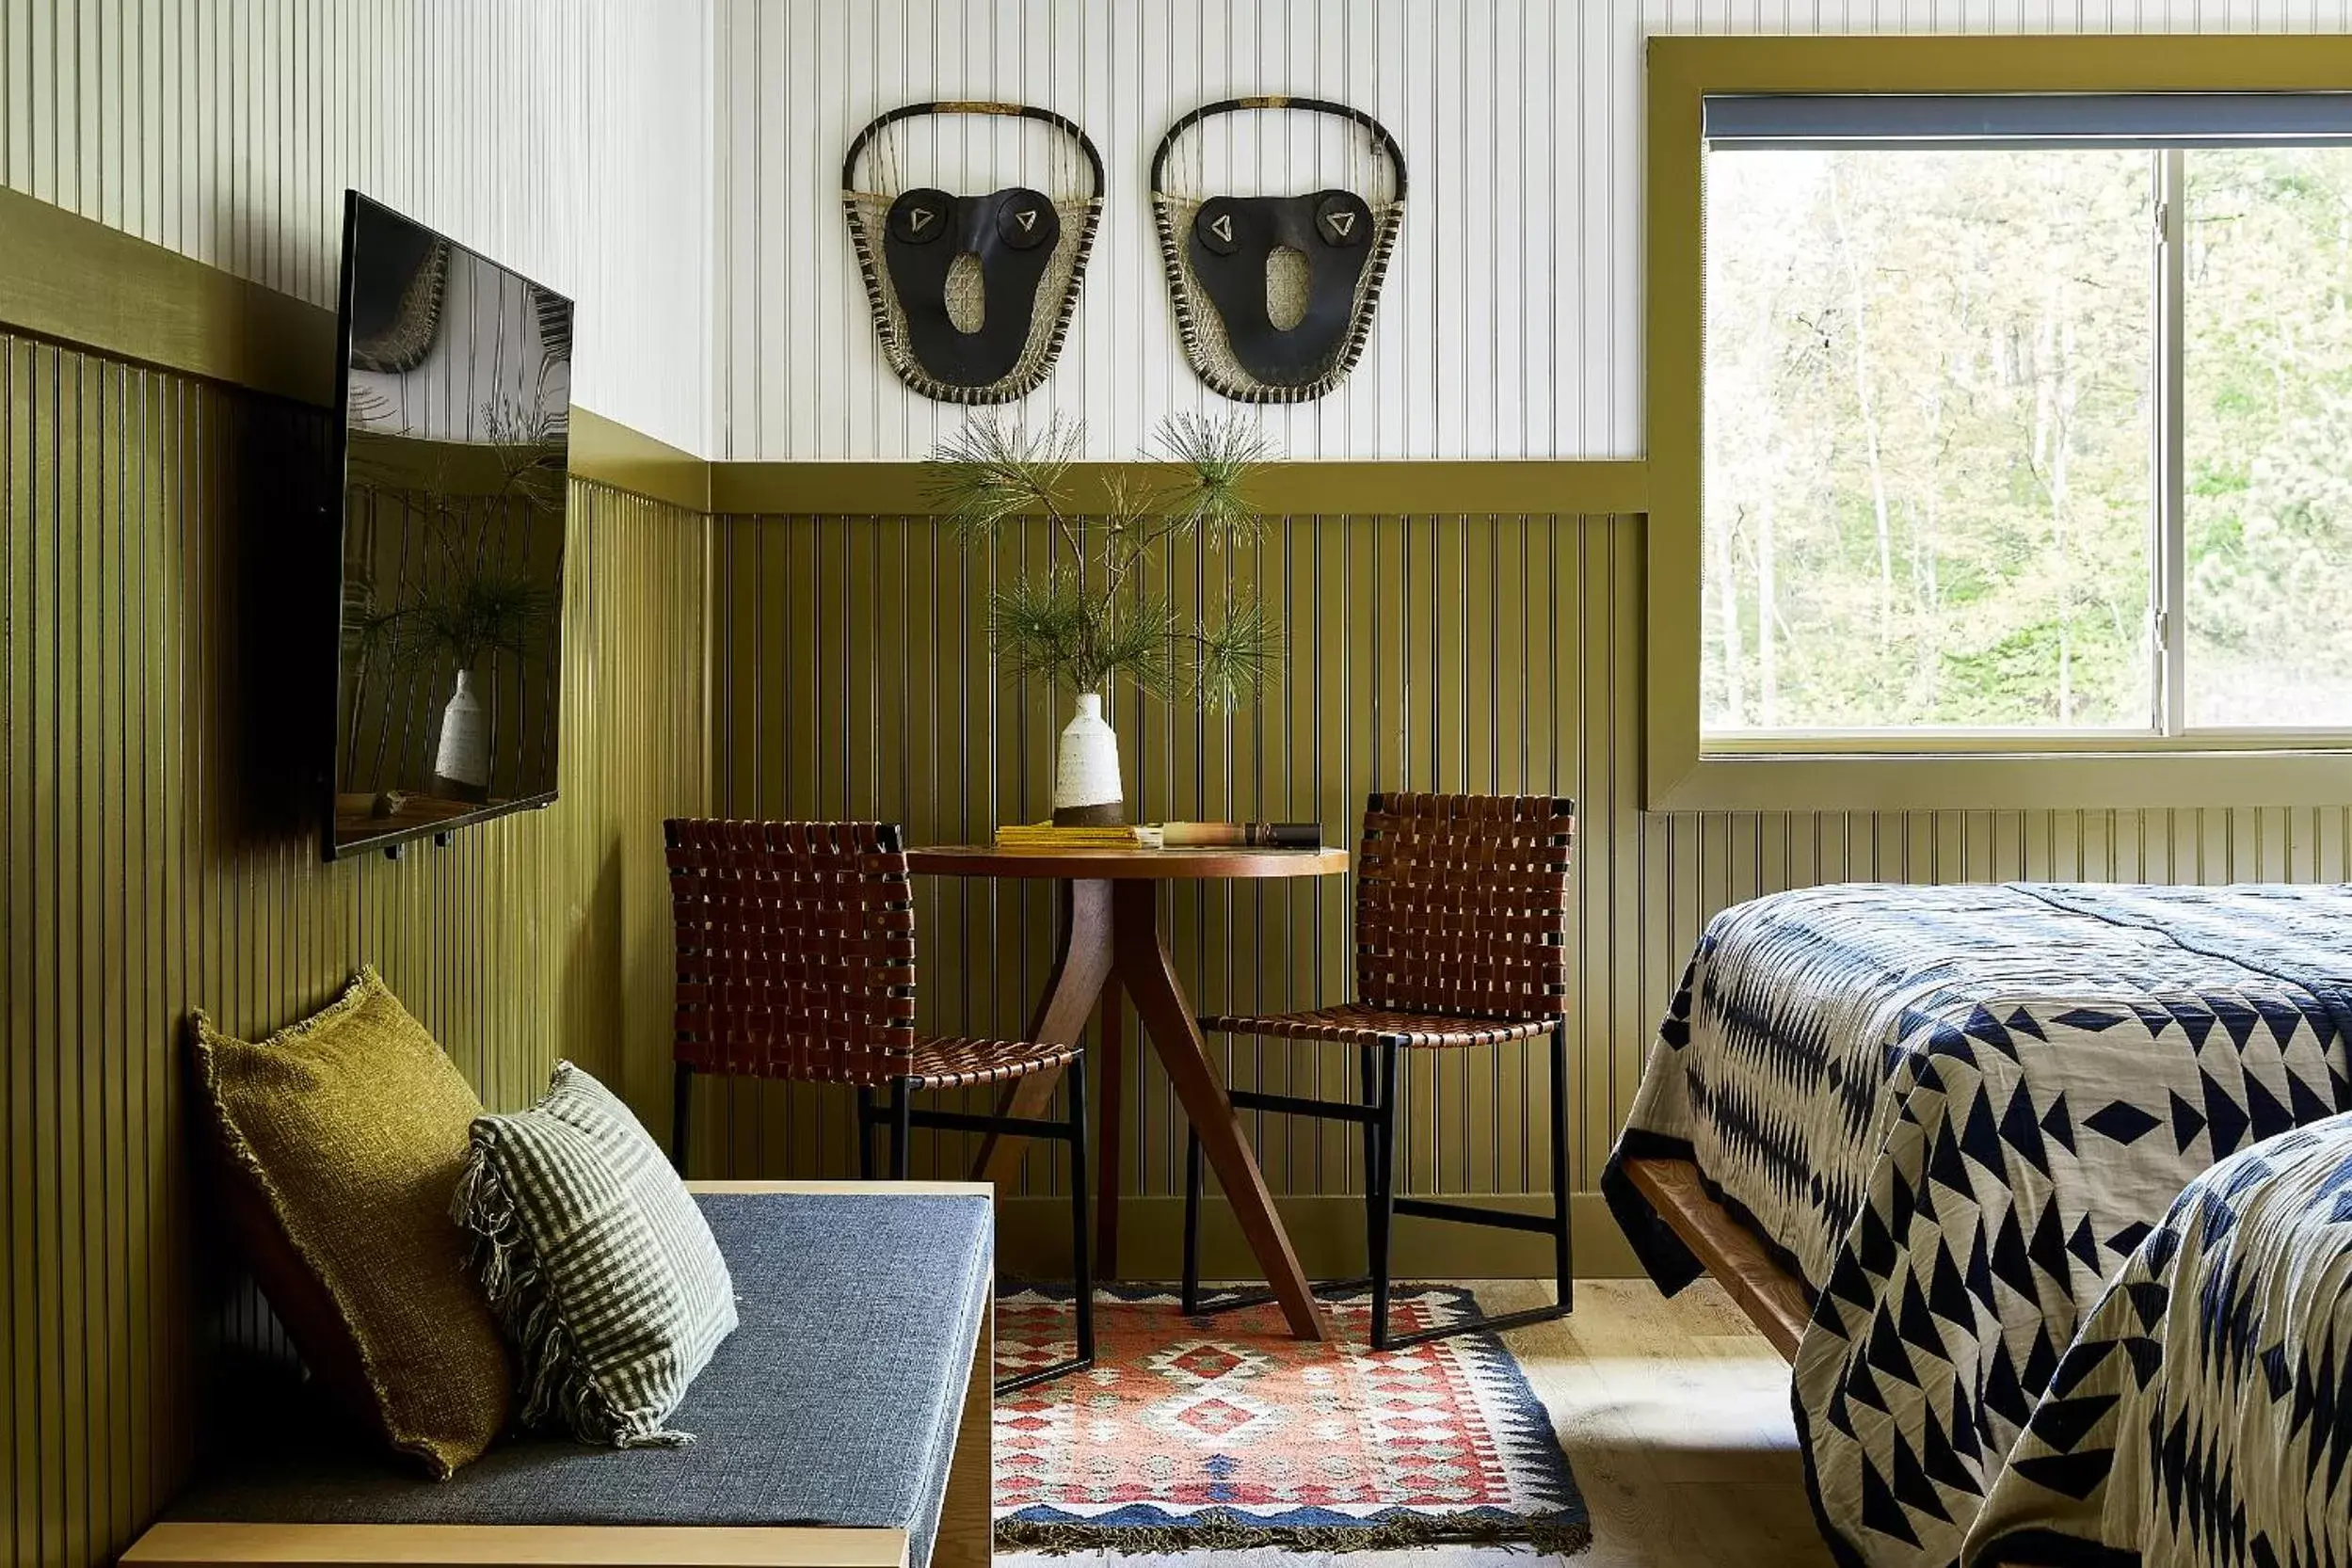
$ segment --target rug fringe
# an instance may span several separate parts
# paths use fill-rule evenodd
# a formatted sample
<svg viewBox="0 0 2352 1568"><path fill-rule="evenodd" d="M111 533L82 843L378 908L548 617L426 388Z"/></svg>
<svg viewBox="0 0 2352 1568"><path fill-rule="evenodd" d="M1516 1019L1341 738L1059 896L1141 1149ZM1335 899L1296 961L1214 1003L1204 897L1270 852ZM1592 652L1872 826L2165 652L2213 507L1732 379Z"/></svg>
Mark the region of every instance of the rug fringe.
<svg viewBox="0 0 2352 1568"><path fill-rule="evenodd" d="M1591 1526L1584 1518L1569 1516L1485 1517L1460 1520L1404 1513L1362 1526L1265 1526L1222 1510L1172 1525L1102 1527L1080 1522L999 1521L994 1529L997 1548L1056 1555L1093 1551L1147 1554L1268 1548L1339 1554L1445 1544L1524 1547L1542 1555L1567 1558L1582 1553L1592 1543Z"/></svg>

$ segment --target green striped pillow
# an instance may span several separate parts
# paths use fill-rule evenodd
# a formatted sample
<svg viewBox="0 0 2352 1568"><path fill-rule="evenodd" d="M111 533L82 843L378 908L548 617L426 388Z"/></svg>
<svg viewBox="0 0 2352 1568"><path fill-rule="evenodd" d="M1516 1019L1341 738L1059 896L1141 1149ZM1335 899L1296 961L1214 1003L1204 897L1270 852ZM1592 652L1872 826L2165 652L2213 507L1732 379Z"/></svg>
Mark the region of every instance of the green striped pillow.
<svg viewBox="0 0 2352 1568"><path fill-rule="evenodd" d="M562 1423L583 1441L622 1448L683 1445L693 1438L666 1427L693 1380L738 1320L731 1280L713 1237L691 1195L629 1109L589 1074L568 1063L558 1063L546 1096L530 1112L475 1119L469 1161L453 1201L453 1218L473 1237L472 1266L518 1356L518 1422L530 1427Z"/></svg>

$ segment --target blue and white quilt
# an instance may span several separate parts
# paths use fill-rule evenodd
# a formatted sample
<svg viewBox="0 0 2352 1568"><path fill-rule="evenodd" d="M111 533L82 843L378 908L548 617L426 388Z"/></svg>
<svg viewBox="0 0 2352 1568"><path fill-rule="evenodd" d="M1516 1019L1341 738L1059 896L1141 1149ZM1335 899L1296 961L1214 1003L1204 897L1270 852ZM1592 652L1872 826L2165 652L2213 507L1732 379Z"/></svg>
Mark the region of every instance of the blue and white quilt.
<svg viewBox="0 0 2352 1568"><path fill-rule="evenodd" d="M1966 1539L1966 1568L2029 1564L2119 1568L2317 1568L2352 1563L2352 1115L2292 1131L2233 1155L2194 1179L2095 1303L2056 1368Z"/></svg>
<svg viewBox="0 0 2352 1568"><path fill-rule="evenodd" d="M2194 1176L2239 1148L2352 1107L2352 887L2150 888L2020 885L1928 888L1848 885L1781 893L1725 910L1707 926L1662 1027L1602 1188L1648 1271L1671 1293L1700 1267L1617 1169L1627 1155L1682 1155L1818 1294L1794 1368L1793 1406L1820 1526L1842 1563L1935 1568L1950 1564L2087 1311Z"/></svg>

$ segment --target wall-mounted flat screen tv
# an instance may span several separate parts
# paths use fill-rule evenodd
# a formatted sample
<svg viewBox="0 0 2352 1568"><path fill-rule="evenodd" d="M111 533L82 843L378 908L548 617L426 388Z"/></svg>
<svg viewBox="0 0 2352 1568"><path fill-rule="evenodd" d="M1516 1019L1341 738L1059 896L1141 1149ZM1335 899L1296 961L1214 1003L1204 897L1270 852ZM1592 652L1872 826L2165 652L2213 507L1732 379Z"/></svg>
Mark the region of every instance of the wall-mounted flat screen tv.
<svg viewBox="0 0 2352 1568"><path fill-rule="evenodd" d="M340 301L340 603L333 755L325 849L329 859L400 843L552 800L557 795L573 304L569 299L353 191L347 194Z"/></svg>

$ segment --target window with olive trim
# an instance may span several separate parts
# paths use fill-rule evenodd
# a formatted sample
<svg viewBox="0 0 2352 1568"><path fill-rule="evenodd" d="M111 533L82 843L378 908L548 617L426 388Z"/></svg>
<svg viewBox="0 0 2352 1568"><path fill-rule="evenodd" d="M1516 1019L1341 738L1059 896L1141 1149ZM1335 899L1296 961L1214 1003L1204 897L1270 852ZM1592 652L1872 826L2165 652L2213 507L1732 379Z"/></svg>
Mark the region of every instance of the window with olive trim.
<svg viewBox="0 0 2352 1568"><path fill-rule="evenodd" d="M2062 737L2233 739L2352 732L2352 96L2330 93L1716 96L1705 99L1702 738L1708 750L1816 748L1826 737L1971 748Z"/></svg>

